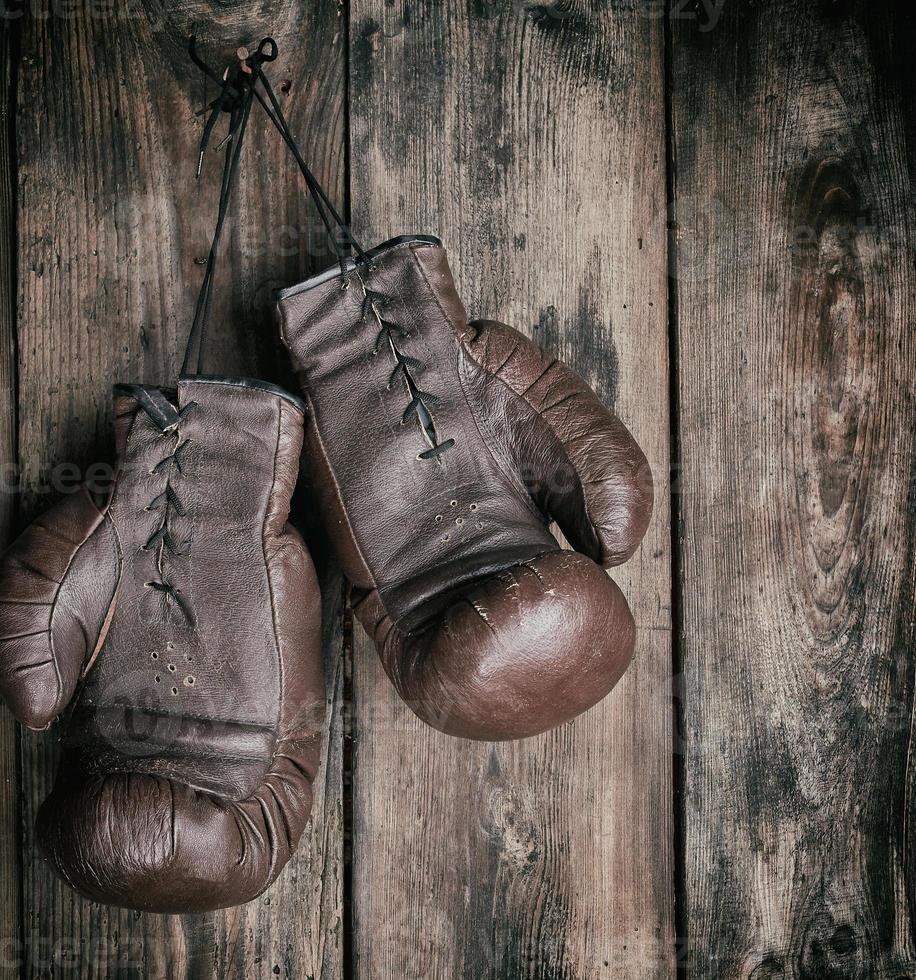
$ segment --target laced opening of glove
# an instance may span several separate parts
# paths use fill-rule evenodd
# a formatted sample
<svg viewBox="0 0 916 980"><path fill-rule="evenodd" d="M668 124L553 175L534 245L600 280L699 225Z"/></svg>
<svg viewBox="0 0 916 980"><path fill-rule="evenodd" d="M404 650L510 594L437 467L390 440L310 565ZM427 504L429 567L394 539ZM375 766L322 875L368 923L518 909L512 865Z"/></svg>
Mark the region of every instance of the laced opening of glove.
<svg viewBox="0 0 916 980"><path fill-rule="evenodd" d="M200 373L220 239L225 221L252 103L256 100L293 155L300 170L340 266L342 288L349 288L352 275L359 282L364 298L361 318L374 317L379 329L375 343L375 352L387 347L395 361L387 386L389 390L400 376L409 399L400 421L402 425L414 417L428 448L417 453L417 460L441 460L442 455L455 445L454 438L440 439L432 412L440 404L434 395L421 389L416 379L423 368L422 362L403 351L396 340L410 336L405 329L380 312L388 297L369 286L362 273L377 271L370 254L358 242L303 158L279 102L261 66L275 60L278 54L276 42L268 37L261 41L254 53L243 47L237 50L238 62L227 68L221 76L199 56L193 36L189 43L189 55L204 74L220 85L220 94L198 113L209 113L201 138L198 157L197 176L201 174L205 155L217 121L223 112L229 115L229 130L216 149L226 147L217 221L182 367L182 376ZM354 259L347 254L350 248L357 254Z"/></svg>

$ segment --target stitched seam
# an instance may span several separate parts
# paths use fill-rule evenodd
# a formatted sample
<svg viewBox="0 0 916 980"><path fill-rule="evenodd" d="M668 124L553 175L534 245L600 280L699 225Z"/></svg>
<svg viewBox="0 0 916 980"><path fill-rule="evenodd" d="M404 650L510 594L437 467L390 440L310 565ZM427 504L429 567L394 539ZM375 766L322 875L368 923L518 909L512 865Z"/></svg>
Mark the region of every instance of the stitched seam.
<svg viewBox="0 0 916 980"><path fill-rule="evenodd" d="M457 372L462 395L481 441L491 459L502 474L519 499L539 521L543 521L544 515L536 506L525 486L519 486L517 480L493 451L487 437L481 428L477 413L469 397L460 363ZM478 363L473 357L464 342L457 338L459 344L458 353L464 351L474 364ZM478 364L479 368L489 374L487 369Z"/></svg>
<svg viewBox="0 0 916 980"><path fill-rule="evenodd" d="M110 600L105 610L99 632L90 649L87 645L87 653L81 666L76 690L74 696L74 702L81 692L81 687L92 668L98 660L111 629L113 612L119 595L123 572L123 550L121 545L120 536L110 514L106 514L102 527L106 524L112 533L115 555L118 567L115 584Z"/></svg>
<svg viewBox="0 0 916 980"><path fill-rule="evenodd" d="M362 547L357 537L345 504L341 488L325 448L325 444L319 428L312 412L312 424L314 428L316 439L327 469L334 486L335 494L340 503L341 509L349 535L355 546L362 564L368 575L371 585L371 589L380 595L378 583L372 572Z"/></svg>
<svg viewBox="0 0 916 980"><path fill-rule="evenodd" d="M102 621L101 629L108 623L104 638L99 634L96 638L92 649L88 649L81 665L72 701L75 706L78 702L92 666L97 663L112 625L108 620L120 591L123 574L124 553L120 535L113 515L118 483L116 482L109 497L105 510L103 523L107 522L113 536L118 566L116 582ZM125 453L132 437L139 413L139 409L135 409L131 412L123 412L116 418L120 419L132 415L124 441L124 449ZM119 469L122 460L118 459Z"/></svg>
<svg viewBox="0 0 916 980"><path fill-rule="evenodd" d="M207 716L185 712L178 713L165 711L157 711L149 709L141 709L144 715L152 717L171 719L182 719L251 728L266 732L273 732L273 727L254 722L208 715ZM137 710L140 706L131 703L109 702L100 710L96 709L95 714L104 714L110 709L124 709ZM82 718L83 712L78 713ZM91 713L87 710L86 714Z"/></svg>
<svg viewBox="0 0 916 980"><path fill-rule="evenodd" d="M282 738L281 729L285 688L283 662L277 626L277 607L271 575L271 569L267 557L266 537L268 516L270 512L277 478L277 460L282 429L283 405L277 402L277 429L274 454L272 479L265 506L261 532L262 553L264 560L265 573L271 605L272 625L279 675L279 691L277 720L275 730L275 742L267 771L272 770Z"/></svg>
<svg viewBox="0 0 916 980"><path fill-rule="evenodd" d="M105 519L106 514L99 510L83 487L82 491L95 509L99 516L99 521L93 524L91 528L83 539L77 546L68 562L54 595L49 623L49 645L55 668L57 687L57 693L54 704L54 715L51 720L59 714L62 707L63 691L63 682L54 641L54 621L59 605L60 594L78 555Z"/></svg>
<svg viewBox="0 0 916 980"><path fill-rule="evenodd" d="M262 755L248 755L236 753L183 750L173 742L164 742L158 747L169 750L169 755L186 759L202 759L213 760L228 759L238 761L265 763ZM103 759L96 762L102 769L116 771L118 761L113 761L109 764ZM126 769L121 772L142 772L141 770L131 769ZM92 747L95 743L89 742L80 747ZM123 759L124 765L131 765L131 760ZM167 764L169 760L157 760ZM145 744L150 745L147 741Z"/></svg>
<svg viewBox="0 0 916 980"><path fill-rule="evenodd" d="M307 424L311 424L315 435L315 441L320 452L327 473L332 483L335 496L339 504L341 514L346 524L346 529L357 553L371 585L370 592L375 591L382 610L393 625L393 620L390 612L384 601L377 581L371 569L364 551L351 521L342 490L330 461L322 434L316 418L314 406L309 404ZM288 337L289 318L287 311L287 304L277 303L277 309L279 313L281 341L295 361L295 355ZM298 372L302 382L303 393L309 401L307 378L303 372Z"/></svg>
<svg viewBox="0 0 916 980"><path fill-rule="evenodd" d="M118 539L119 552L123 555L123 549L121 549L120 536L117 531L113 515L117 513L115 505L115 499L120 476L120 471L123 458L118 458L118 469L115 475L115 485L113 489L108 503L107 512L110 518ZM130 444L137 422L141 410L138 405L132 412L132 418L125 437L123 451L122 455L126 455L127 449ZM117 418L122 418L129 413L124 413Z"/></svg>
<svg viewBox="0 0 916 980"><path fill-rule="evenodd" d="M440 311L446 321L452 326L453 332L457 333L455 323L445 310L440 301L437 294L417 257L416 250L411 250L411 255L423 279L426 284L433 299Z"/></svg>
<svg viewBox="0 0 916 980"><path fill-rule="evenodd" d="M378 584L371 570L362 547L357 537L349 515L342 491L326 450L323 437L317 422L314 406L309 404L307 424L311 424L327 472L332 482L336 498L339 502L342 515L345 521L349 536L355 547L363 567L367 572L373 590L380 595ZM292 357L296 359L288 338L288 320L286 304L276 304L279 312L281 340ZM302 380L303 392L310 403L307 380L303 372L298 372Z"/></svg>
<svg viewBox="0 0 916 980"><path fill-rule="evenodd" d="M518 487L516 482L493 452L481 429L475 412L471 404L459 365L456 364L459 383L464 400L482 443L491 459L516 493L518 497L538 520L543 520L543 515L536 507L528 492ZM462 339L456 324L442 305L416 254L416 250L412 250L411 255L433 299L445 320L451 327L456 345L456 354L463 349L467 352L473 362L478 363L471 355L467 347L468 341Z"/></svg>
<svg viewBox="0 0 916 980"><path fill-rule="evenodd" d="M568 454L565 444L554 428L525 396L519 394L501 377L493 372L475 357L465 343L464 346L469 358L510 393L513 398L520 401L529 407L536 417L555 438L564 457L574 473L578 484L582 492L583 506L587 520L594 533L597 526L589 511L588 501L579 471ZM604 555L604 546L596 532L595 536L598 546L598 561ZM559 360L555 359L550 366L557 364ZM532 500L531 505L535 506Z"/></svg>

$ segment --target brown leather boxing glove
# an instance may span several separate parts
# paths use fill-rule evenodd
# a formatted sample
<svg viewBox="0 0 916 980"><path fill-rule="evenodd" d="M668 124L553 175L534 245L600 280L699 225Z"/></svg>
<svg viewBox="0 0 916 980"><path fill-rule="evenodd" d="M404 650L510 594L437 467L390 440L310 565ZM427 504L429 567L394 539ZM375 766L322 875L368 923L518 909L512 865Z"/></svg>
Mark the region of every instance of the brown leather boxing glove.
<svg viewBox="0 0 916 980"><path fill-rule="evenodd" d="M325 700L320 657L320 602L312 562L298 533L287 524L290 498L297 477L303 432L302 403L277 388L245 380L191 378L179 381L176 392L137 386L115 389L117 477L104 502L83 491L73 494L27 529L0 560L0 692L19 720L39 730L65 712L61 765L54 788L38 814L37 839L49 862L73 888L92 899L134 908L167 912L199 911L242 903L262 893L287 862L309 817Z"/></svg>
<svg viewBox="0 0 916 980"><path fill-rule="evenodd" d="M413 235L391 241L281 294L278 306L282 337L291 354L309 408L306 439L326 521L354 595L354 608L378 648L384 666L400 694L421 718L445 732L480 739L506 739L539 733L577 715L604 697L619 679L634 653L635 627L624 596L600 566L622 563L634 552L646 530L652 507L652 482L647 460L627 430L578 376L510 327L487 321L469 324L438 239ZM562 550L547 527L555 520L577 551Z"/></svg>

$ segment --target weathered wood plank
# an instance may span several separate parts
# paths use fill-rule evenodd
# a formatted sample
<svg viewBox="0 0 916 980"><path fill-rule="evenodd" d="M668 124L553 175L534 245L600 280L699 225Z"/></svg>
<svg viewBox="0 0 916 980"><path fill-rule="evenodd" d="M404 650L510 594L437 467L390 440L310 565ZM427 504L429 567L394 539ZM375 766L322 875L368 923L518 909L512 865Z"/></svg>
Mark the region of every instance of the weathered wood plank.
<svg viewBox="0 0 916 980"><path fill-rule="evenodd" d="M641 552L617 577L633 606L640 632L637 659L624 681L602 706L552 734L514 745L472 744L426 730L397 700L362 633L355 652L354 846L353 884L355 977L437 980L610 978L657 980L674 975L671 758L665 186L662 24L625 3L536 5L507 2L409 4L400 0L355 0L351 9L351 165L355 229L369 243L406 231L441 234L469 312L507 319L575 366L632 427L650 460L659 486L656 515Z"/></svg>
<svg viewBox="0 0 916 980"><path fill-rule="evenodd" d="M686 713L686 893L691 955L688 976L699 978L896 978L912 976L916 967L916 901L913 740L916 493L916 275L913 264L915 147L912 105L914 32L912 18L891 1L727 3L714 30L700 30L697 20L674 18L672 89L676 155L681 493Z"/></svg>
<svg viewBox="0 0 916 980"><path fill-rule="evenodd" d="M268 28L279 42L282 58L272 76L315 169L337 196L344 196L344 74L346 39L338 7L277 0L251 9L215 3L121 8L71 5L65 14L25 18L19 96L19 268L21 415L24 517L32 517L51 501L43 489L63 462L80 469L110 452L110 385L117 380L164 383L176 376L202 270L195 260L206 253L214 220L220 158L213 153L199 187L192 181L201 122L192 113L215 95L184 54L187 36L194 31L211 60L227 62L238 43L256 43ZM54 880L35 854L31 828L35 810L48 791L57 759L52 737L23 738L24 846L27 976L120 976L338 978L341 974L342 925L340 725L332 711L312 821L296 858L265 897L245 908L207 916L168 917L121 912L80 901ZM328 261L309 245L311 222L292 161L260 115L252 116L240 190L225 240L206 369L283 380L268 302L270 287L300 278ZM330 694L340 691L339 618L329 599L327 648Z"/></svg>
<svg viewBox="0 0 916 980"><path fill-rule="evenodd" d="M16 511L17 424L16 345L14 259L15 242L14 171L14 149L10 138L15 107L11 105L15 71L14 56L17 25L4 18L0 23L0 551L9 543ZM18 798L18 738L16 726L10 714L5 711L0 718L0 868L4 869L0 883L0 976L18 975L21 957L21 875Z"/></svg>

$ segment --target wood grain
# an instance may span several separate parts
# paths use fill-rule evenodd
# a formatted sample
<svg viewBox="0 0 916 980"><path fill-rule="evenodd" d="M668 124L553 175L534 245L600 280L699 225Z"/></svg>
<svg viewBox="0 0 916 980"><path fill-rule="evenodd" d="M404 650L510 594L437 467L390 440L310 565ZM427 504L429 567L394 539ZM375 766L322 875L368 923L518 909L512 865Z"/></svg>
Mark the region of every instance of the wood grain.
<svg viewBox="0 0 916 980"><path fill-rule="evenodd" d="M354 976L364 980L524 980L673 977L672 840L666 291L666 233L662 27L627 4L475 2L445 5L389 0L354 0L350 10L353 227L369 244L403 232L441 234L469 313L506 319L575 366L632 427L651 462L658 486L656 516L639 555L616 575L631 603L639 626L638 658L623 682L601 707L549 735L516 744L477 744L445 737L422 726L397 699L361 632L355 648L353 934Z"/></svg>
<svg viewBox="0 0 916 980"><path fill-rule="evenodd" d="M343 197L345 184L344 99L345 32L338 7L276 0L246 7L207 2L183 3L166 12L160 5L68 5L65 11L24 18L18 112L19 203L18 207L20 427L25 519L49 505L64 463L77 472L110 453L110 385L116 381L167 383L177 372L215 216L220 157L212 153L199 186L192 180L202 120L192 114L216 93L189 62L184 47L193 31L210 61L225 64L239 43L256 43L269 26L283 57L272 76L309 157L332 193ZM266 896L246 907L208 916L169 917L122 912L81 901L56 881L35 853L31 827L36 809L50 787L56 762L53 736L22 737L26 976L43 977L340 978L342 927L341 826L341 737L338 711L332 710L312 820L297 856ZM269 290L280 282L294 281L326 263L327 255L311 244L312 224L290 158L259 115L253 117L241 169L243 178L224 243L205 370L285 380L268 311ZM329 701L340 697L339 618L332 597L326 605ZM331 572L329 596L340 594Z"/></svg>
<svg viewBox="0 0 916 980"><path fill-rule="evenodd" d="M916 768L913 763L916 488L916 274L913 263L914 202L913 23L898 4L860 0L825 2L728 3L715 30L681 17L672 22L678 293L677 306L686 725L686 890L691 978L799 980L904 978L916 974Z"/></svg>
<svg viewBox="0 0 916 980"><path fill-rule="evenodd" d="M15 160L11 137L14 121L14 111L12 106L17 26L4 18L0 23L0 550L8 544L14 523L16 507L16 470L18 463L14 254L15 250ZM4 869L0 881L0 976L18 976L21 961L21 875L18 800L18 730L10 714L4 711L0 719L0 868Z"/></svg>

